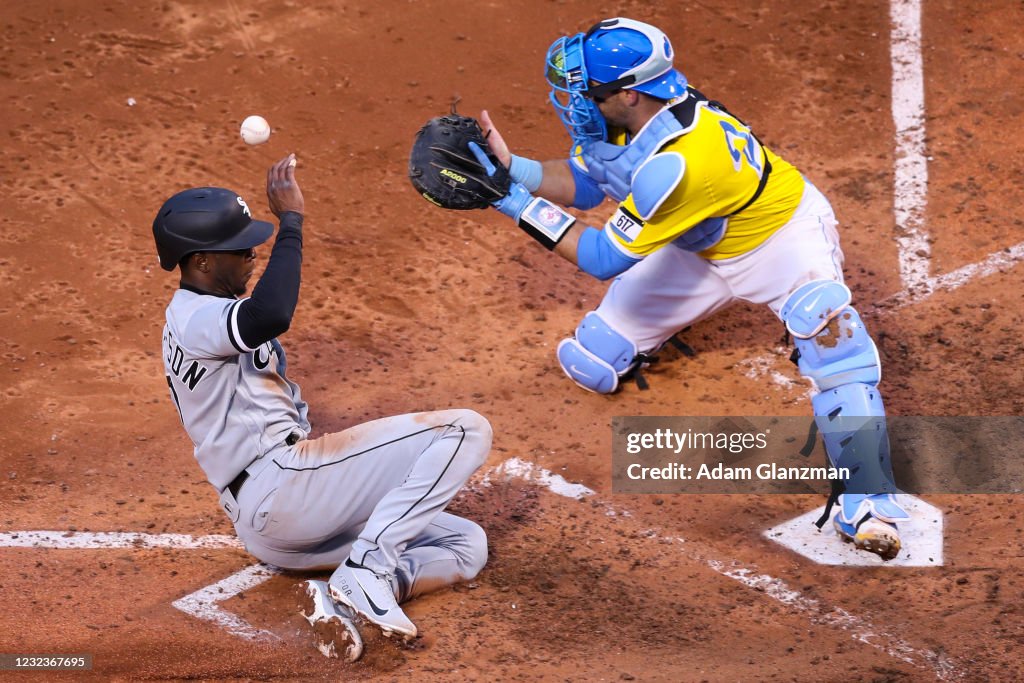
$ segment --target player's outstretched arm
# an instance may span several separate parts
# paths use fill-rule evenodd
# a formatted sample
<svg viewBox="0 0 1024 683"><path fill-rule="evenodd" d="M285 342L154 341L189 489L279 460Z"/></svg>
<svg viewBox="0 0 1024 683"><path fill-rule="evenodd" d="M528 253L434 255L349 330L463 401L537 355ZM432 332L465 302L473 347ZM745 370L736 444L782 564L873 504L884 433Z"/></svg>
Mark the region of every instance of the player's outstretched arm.
<svg viewBox="0 0 1024 683"><path fill-rule="evenodd" d="M297 304L301 274L304 198L295 176L295 154L290 154L270 167L267 174L267 195L271 210L281 223L265 271L253 289L251 297L239 305L237 317L238 330L242 342L251 349L288 331Z"/></svg>
<svg viewBox="0 0 1024 683"><path fill-rule="evenodd" d="M578 246L580 235L587 228L581 224L574 224L556 245L553 251L571 263L578 266Z"/></svg>
<svg viewBox="0 0 1024 683"><path fill-rule="evenodd" d="M552 160L540 162L511 154L506 143L490 117L488 111L483 109L480 119L481 128L491 150L508 170L513 180L522 184L532 193L565 206L571 206L576 196L575 179L565 159Z"/></svg>
<svg viewBox="0 0 1024 683"><path fill-rule="evenodd" d="M605 280L623 272L639 261L639 257L628 256L613 244L606 232L578 224L575 217L544 197L534 196L521 181L515 181L510 184L506 195L492 204L499 212L510 217L528 234L544 246L598 279ZM501 171L478 144L470 141L469 148L485 172L492 176Z"/></svg>
<svg viewBox="0 0 1024 683"><path fill-rule="evenodd" d="M544 197L534 196L522 181L509 182L506 195L491 203L494 208L513 219L528 234L548 249L555 252L589 274L603 280L623 272L641 259L626 256L612 244L604 231L578 225L575 217ZM496 155L485 150L476 141L469 141L468 148L489 178L505 174L508 184L508 173L502 168Z"/></svg>
<svg viewBox="0 0 1024 683"><path fill-rule="evenodd" d="M544 246L594 276L605 280L633 265L634 259L617 258L614 247L595 239L604 233L592 228L581 229L575 225L576 218L550 199L533 193L541 184L545 168L538 161L522 160L511 153L486 111L482 116L483 126L475 119L455 114L431 119L417 134L410 154L409 177L413 186L423 197L442 208L454 210L480 209L491 206L512 219L528 234ZM548 182L565 193L575 192L575 175L567 160L554 162L556 170L548 175ZM588 192L584 192L585 208L596 204Z"/></svg>

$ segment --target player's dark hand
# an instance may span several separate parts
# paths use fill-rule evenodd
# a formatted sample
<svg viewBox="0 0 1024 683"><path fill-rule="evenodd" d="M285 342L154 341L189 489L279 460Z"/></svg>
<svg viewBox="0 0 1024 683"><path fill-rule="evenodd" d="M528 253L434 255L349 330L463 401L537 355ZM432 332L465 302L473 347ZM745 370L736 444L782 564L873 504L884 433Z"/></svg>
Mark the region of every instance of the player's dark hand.
<svg viewBox="0 0 1024 683"><path fill-rule="evenodd" d="M290 154L271 166L267 175L267 194L270 208L273 214L279 218L286 212L291 211L304 214L304 199L300 188L295 178L295 154Z"/></svg>

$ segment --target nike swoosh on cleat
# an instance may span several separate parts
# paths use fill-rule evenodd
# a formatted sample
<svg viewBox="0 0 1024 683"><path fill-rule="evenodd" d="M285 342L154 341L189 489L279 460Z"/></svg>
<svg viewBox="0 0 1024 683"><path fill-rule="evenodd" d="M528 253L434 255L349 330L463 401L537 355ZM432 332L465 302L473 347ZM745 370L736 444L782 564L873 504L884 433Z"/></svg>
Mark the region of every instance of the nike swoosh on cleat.
<svg viewBox="0 0 1024 683"><path fill-rule="evenodd" d="M379 616L383 616L387 614L389 610L382 610L374 603L372 599L360 585L360 590L362 591L364 596L369 604L374 613Z"/></svg>

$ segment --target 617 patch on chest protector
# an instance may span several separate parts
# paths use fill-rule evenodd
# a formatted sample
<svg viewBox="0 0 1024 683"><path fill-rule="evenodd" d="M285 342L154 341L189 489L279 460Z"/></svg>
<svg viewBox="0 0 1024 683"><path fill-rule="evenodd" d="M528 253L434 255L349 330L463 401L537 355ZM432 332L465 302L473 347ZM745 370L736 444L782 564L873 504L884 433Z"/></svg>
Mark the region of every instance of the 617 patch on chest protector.
<svg viewBox="0 0 1024 683"><path fill-rule="evenodd" d="M607 223L618 236L626 243L632 243L639 235L645 224L643 220L626 210L620 206L612 216Z"/></svg>

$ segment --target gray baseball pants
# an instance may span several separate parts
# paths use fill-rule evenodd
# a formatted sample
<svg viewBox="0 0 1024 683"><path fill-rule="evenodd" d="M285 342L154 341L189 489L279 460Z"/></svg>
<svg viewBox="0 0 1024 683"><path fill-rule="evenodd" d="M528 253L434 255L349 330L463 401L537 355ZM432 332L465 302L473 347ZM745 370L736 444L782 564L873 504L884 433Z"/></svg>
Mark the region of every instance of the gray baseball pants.
<svg viewBox="0 0 1024 683"><path fill-rule="evenodd" d="M331 434L274 449L245 469L250 476L239 489L237 501L227 489L220 498L248 552L263 561L281 568L303 570L335 568L348 558L375 571L392 574L399 602L475 576L487 561L486 533L474 522L442 511L488 456L493 433L486 419L471 410L457 409L382 418Z"/></svg>

